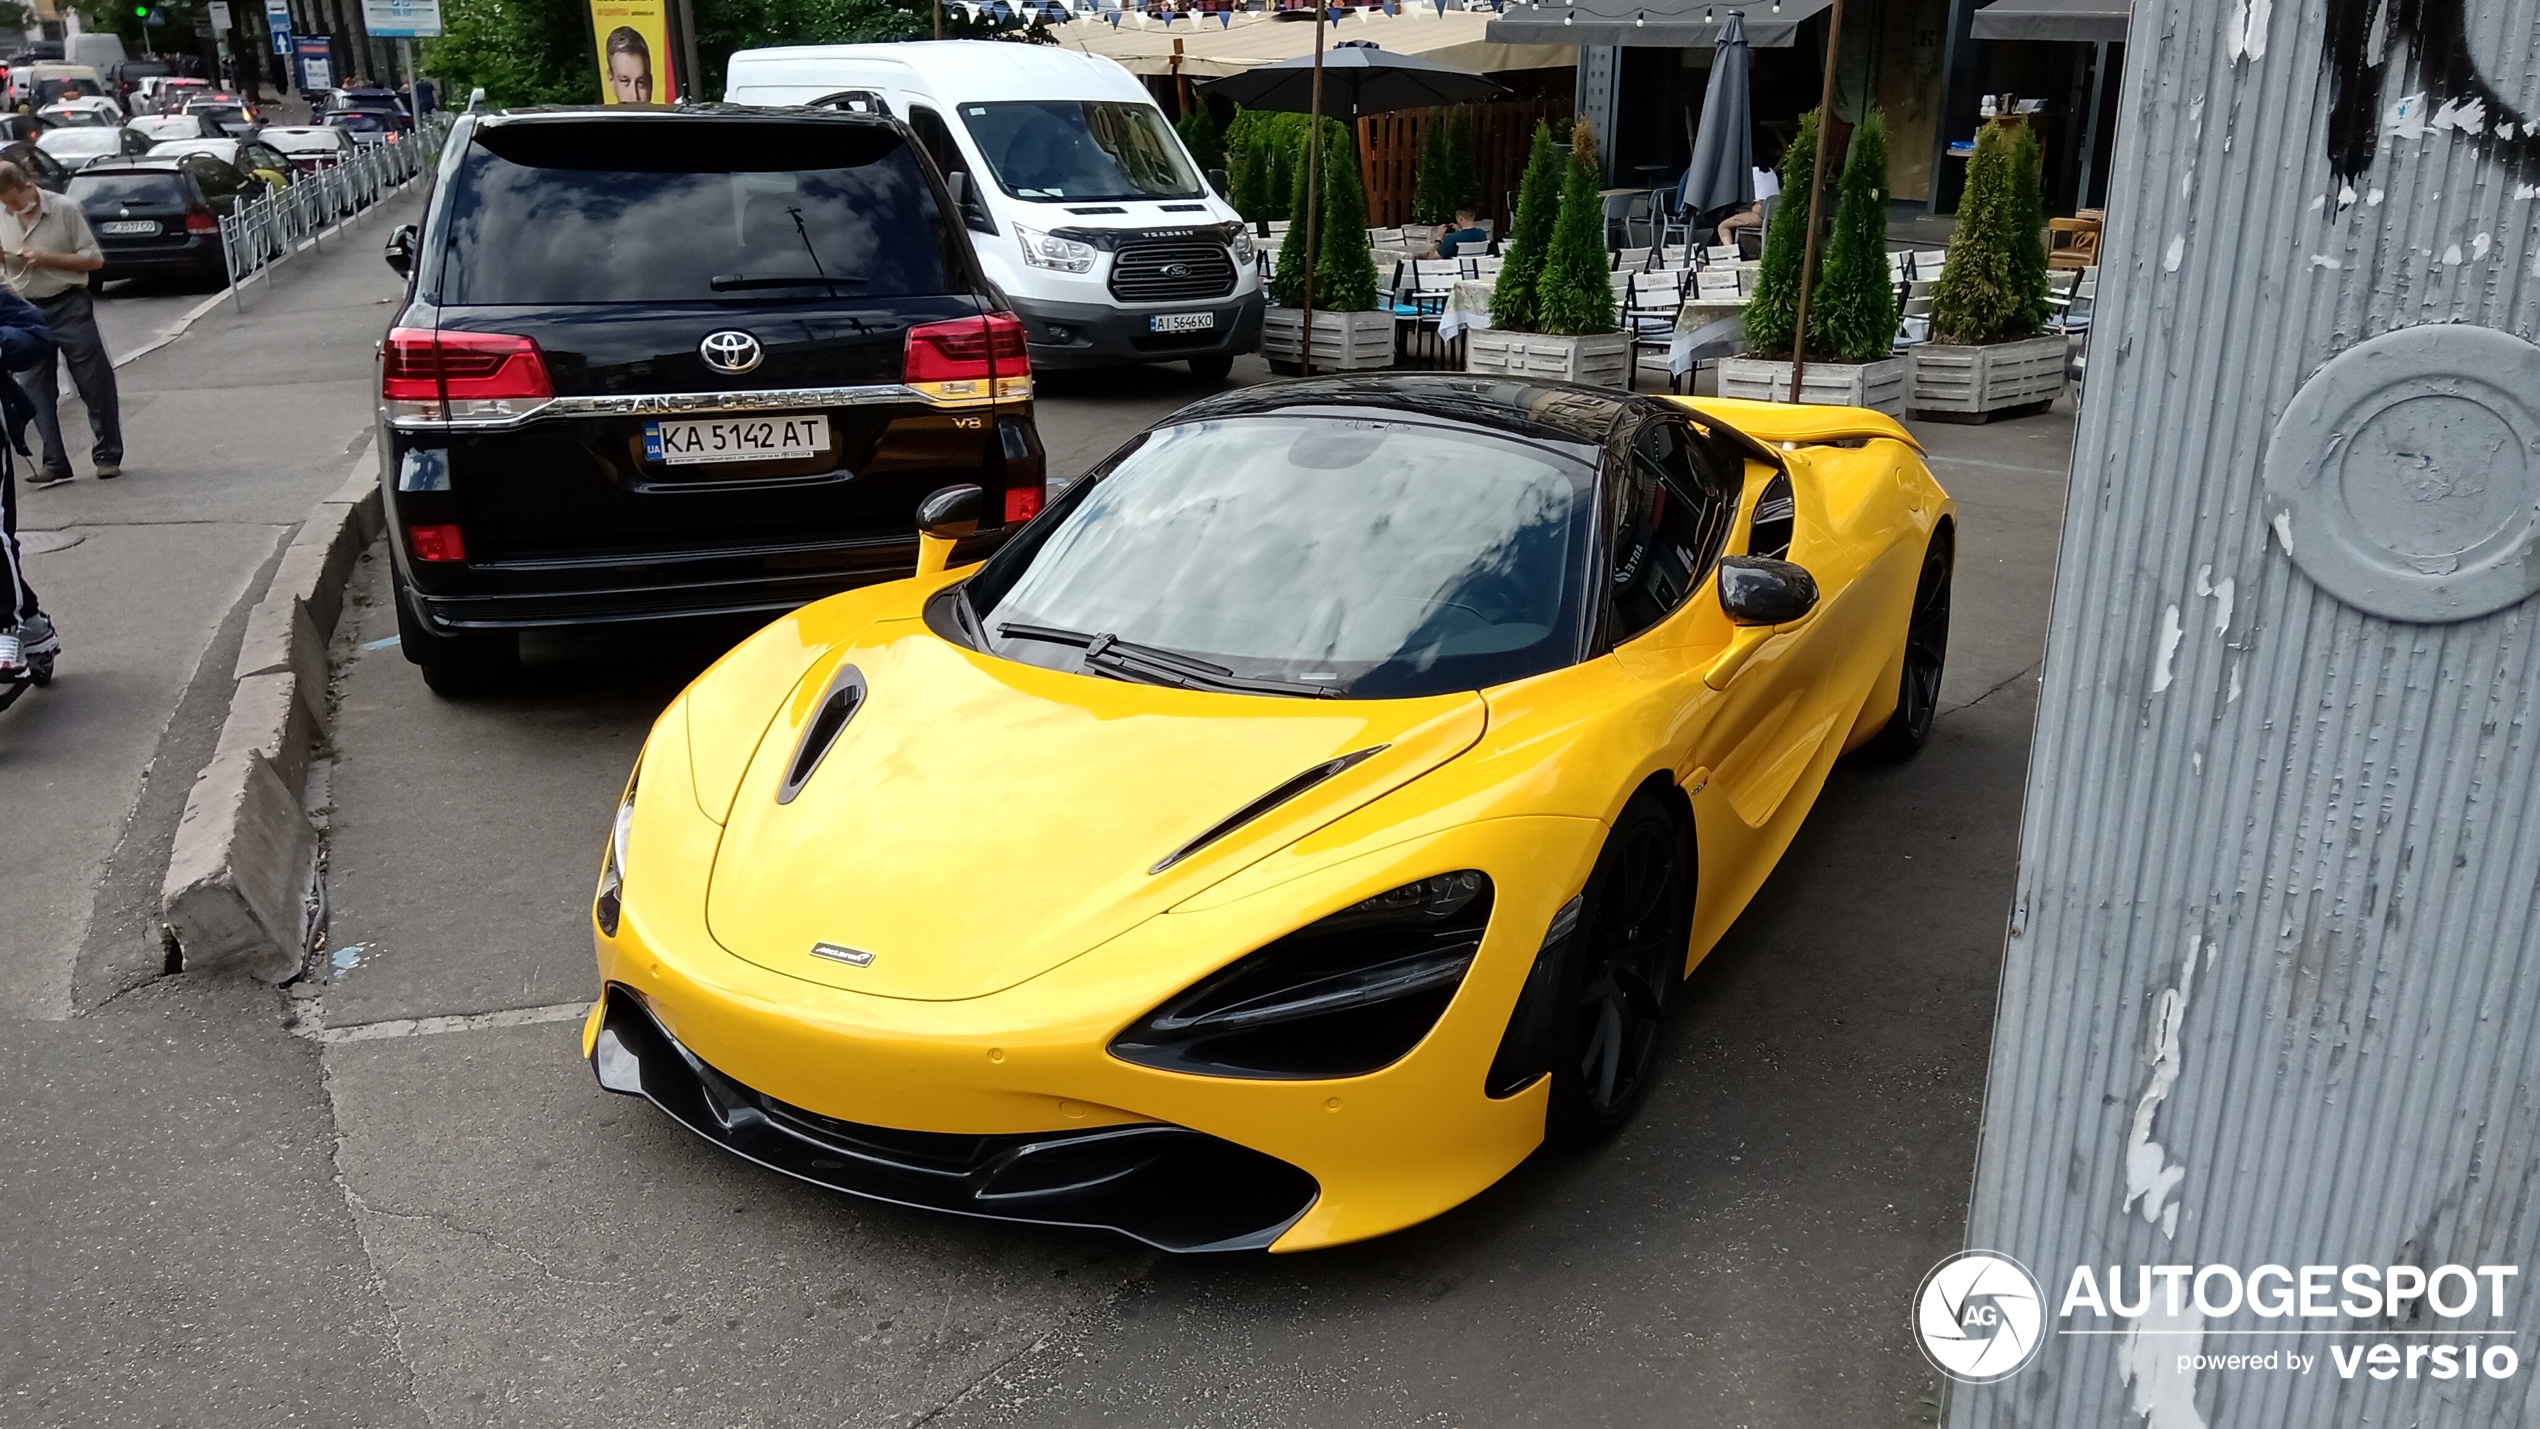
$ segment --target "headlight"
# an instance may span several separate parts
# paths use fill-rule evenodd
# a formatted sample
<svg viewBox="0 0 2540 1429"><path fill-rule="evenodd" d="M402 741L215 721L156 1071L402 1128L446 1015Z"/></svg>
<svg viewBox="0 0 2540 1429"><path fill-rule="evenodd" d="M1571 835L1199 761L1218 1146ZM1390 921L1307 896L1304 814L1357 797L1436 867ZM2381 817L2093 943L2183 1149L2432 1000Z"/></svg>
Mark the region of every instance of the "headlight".
<svg viewBox="0 0 2540 1429"><path fill-rule="evenodd" d="M622 910L622 897L637 784L636 777L630 777L620 804L615 814L595 902L595 916L602 932L609 937L617 936Z"/></svg>
<svg viewBox="0 0 2540 1429"><path fill-rule="evenodd" d="M1096 251L1092 245L1078 240L1054 236L1017 225L1016 232L1027 266L1072 273L1088 273L1095 262Z"/></svg>
<svg viewBox="0 0 2540 1429"><path fill-rule="evenodd" d="M1231 256L1238 267L1254 263L1256 256L1256 249L1253 235L1248 227L1237 226L1230 241Z"/></svg>
<svg viewBox="0 0 2540 1429"><path fill-rule="evenodd" d="M1343 909L1249 954L1164 1004L1120 1034L1111 1045L1112 1054L1139 1064L1205 1075L1290 1079L1349 1077L1375 1072L1409 1054L1441 1016L1471 964L1489 920L1493 886L1484 874L1469 869L1420 880Z"/></svg>

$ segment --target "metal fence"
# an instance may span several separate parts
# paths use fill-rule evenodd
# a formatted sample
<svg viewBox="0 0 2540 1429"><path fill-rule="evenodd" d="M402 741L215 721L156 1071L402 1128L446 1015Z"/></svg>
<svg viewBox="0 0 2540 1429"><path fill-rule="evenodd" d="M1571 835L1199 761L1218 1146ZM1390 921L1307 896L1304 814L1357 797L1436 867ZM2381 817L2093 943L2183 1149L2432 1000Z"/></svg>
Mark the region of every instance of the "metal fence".
<svg viewBox="0 0 2540 1429"><path fill-rule="evenodd" d="M296 175L293 182L241 205L218 221L233 305L243 311L242 286L260 271L270 280L271 268L305 249L321 246L325 233L340 230L385 196L426 171L438 160L447 130L446 121L425 125L398 142L365 146L343 163Z"/></svg>

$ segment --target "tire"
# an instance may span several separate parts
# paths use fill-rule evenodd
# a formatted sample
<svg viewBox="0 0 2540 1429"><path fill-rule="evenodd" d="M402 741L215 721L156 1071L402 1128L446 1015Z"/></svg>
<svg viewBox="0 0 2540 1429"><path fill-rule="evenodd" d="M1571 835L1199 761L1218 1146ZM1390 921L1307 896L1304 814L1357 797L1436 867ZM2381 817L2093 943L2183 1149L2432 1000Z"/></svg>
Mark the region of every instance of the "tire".
<svg viewBox="0 0 2540 1429"><path fill-rule="evenodd" d="M1548 1144L1576 1148L1601 1142L1629 1120L1645 1095L1660 1045L1664 1019L1682 977L1689 939L1694 867L1686 832L1657 795L1645 792L1632 798L1611 832L1588 882L1579 921L1560 954L1558 1014L1545 1134Z"/></svg>
<svg viewBox="0 0 2540 1429"><path fill-rule="evenodd" d="M416 611L403 578L391 572L401 654L418 668L427 687L442 698L459 699L498 691L513 682L519 667L518 637L510 632L441 633L431 630Z"/></svg>
<svg viewBox="0 0 2540 1429"><path fill-rule="evenodd" d="M1230 354L1218 354L1187 359L1188 365L1193 375L1200 380L1212 382L1224 381L1231 373L1235 358Z"/></svg>
<svg viewBox="0 0 2540 1429"><path fill-rule="evenodd" d="M1865 746L1871 756L1895 762L1912 757L1926 742L1936 713L1946 660L1954 563L1954 532L1945 525L1933 535L1926 552L1909 617L1896 707L1886 725Z"/></svg>

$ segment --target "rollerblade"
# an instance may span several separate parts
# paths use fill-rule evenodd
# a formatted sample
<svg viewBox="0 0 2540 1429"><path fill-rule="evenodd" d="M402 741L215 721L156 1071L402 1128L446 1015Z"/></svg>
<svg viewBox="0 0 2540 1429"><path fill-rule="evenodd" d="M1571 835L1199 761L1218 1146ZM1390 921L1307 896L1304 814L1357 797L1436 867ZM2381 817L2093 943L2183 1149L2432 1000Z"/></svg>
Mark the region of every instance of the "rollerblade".
<svg viewBox="0 0 2540 1429"><path fill-rule="evenodd" d="M0 710L4 710L29 688L50 685L54 672L55 660L61 644L49 618L38 614L0 633Z"/></svg>

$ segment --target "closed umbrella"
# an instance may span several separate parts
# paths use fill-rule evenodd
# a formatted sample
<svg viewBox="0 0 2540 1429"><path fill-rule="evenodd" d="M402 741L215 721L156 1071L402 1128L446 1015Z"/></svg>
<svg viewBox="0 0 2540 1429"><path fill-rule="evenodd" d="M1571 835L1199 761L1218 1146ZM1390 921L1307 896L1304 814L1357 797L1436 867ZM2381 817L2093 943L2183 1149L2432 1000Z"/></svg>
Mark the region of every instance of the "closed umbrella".
<svg viewBox="0 0 2540 1429"><path fill-rule="evenodd" d="M1351 42L1326 55L1322 38L1328 12L1318 12L1316 46L1311 56L1285 60L1203 83L1201 87L1254 109L1309 113L1306 232L1307 269L1302 287L1301 369L1310 377L1313 321L1312 256L1317 250L1316 215L1319 192L1320 119L1328 112L1350 116L1486 99L1505 92L1504 87L1482 76L1409 55L1391 54L1368 42Z"/></svg>
<svg viewBox="0 0 2540 1429"><path fill-rule="evenodd" d="M1728 208L1745 206L1754 200L1750 66L1743 11L1731 10L1727 14L1717 45L1688 169L1679 192L1678 209L1691 220Z"/></svg>

